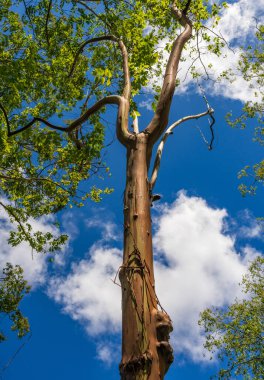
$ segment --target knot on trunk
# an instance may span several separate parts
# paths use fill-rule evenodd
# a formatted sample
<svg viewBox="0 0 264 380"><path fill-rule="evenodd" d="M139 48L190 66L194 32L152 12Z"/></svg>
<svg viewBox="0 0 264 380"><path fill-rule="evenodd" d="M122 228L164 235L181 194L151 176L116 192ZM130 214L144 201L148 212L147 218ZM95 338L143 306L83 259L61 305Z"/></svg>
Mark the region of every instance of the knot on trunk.
<svg viewBox="0 0 264 380"><path fill-rule="evenodd" d="M160 373L164 376L174 359L173 354L173 350L169 342L169 335L173 329L171 320L169 316L165 312L161 311L157 311L156 318L156 326L157 338L158 342L157 343L157 349L159 357Z"/></svg>
<svg viewBox="0 0 264 380"><path fill-rule="evenodd" d="M134 357L130 359L125 362L121 362L119 366L120 373L121 377L122 380L134 380L139 373L150 375L152 360L152 354L148 351L147 351L142 354Z"/></svg>

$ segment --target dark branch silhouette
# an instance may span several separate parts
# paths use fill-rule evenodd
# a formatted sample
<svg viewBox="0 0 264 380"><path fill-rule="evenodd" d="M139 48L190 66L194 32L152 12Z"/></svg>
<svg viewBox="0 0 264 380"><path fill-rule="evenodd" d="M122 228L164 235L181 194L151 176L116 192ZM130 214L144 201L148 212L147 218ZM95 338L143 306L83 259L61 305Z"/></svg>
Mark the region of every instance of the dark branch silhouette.
<svg viewBox="0 0 264 380"><path fill-rule="evenodd" d="M14 131L11 131L11 128L10 123L8 118L7 113L5 109L1 103L0 104L0 108L2 111L4 115L7 127L8 135L9 137L17 134L22 132L26 130L32 126L37 122L39 122L43 123L52 129L56 130L63 131L67 132L67 127L63 127L57 126L44 119L39 117L35 117L27 124L25 126L18 129Z"/></svg>
<svg viewBox="0 0 264 380"><path fill-rule="evenodd" d="M48 25L51 11L52 5L52 0L49 1L49 2L46 18L45 26L45 30L46 38L48 46L50 45L49 36L48 29Z"/></svg>

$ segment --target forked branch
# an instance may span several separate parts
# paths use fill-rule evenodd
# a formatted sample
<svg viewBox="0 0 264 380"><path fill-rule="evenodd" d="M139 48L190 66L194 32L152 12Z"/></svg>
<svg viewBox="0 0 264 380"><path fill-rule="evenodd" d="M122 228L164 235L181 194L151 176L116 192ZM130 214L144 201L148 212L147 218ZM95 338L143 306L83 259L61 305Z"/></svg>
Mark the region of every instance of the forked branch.
<svg viewBox="0 0 264 380"><path fill-rule="evenodd" d="M215 112L212 108L208 108L205 112L199 114L186 116L178 120L169 127L164 134L158 146L156 155L153 167L152 175L151 176L150 185L151 191L154 187L157 179L158 173L160 166L161 159L165 143L168 137L168 136L172 134L174 129L181 124L186 121L194 119L198 119L209 114L210 115L211 115Z"/></svg>
<svg viewBox="0 0 264 380"><path fill-rule="evenodd" d="M176 77L179 63L183 48L192 35L192 23L186 15L191 1L187 2L188 7L185 7L183 12L177 8L174 2L171 9L174 17L184 28L184 29L173 43L171 51L167 64L160 96L157 105L156 111L154 116L150 123L145 130L145 133L150 134L150 146L151 148L162 134L167 126L172 99L176 84Z"/></svg>

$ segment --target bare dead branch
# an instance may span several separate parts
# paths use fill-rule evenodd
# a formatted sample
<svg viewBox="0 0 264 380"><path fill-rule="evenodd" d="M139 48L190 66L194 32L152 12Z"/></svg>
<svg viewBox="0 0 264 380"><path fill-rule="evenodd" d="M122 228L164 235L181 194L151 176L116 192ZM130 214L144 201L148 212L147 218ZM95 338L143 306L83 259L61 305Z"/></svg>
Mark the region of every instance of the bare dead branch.
<svg viewBox="0 0 264 380"><path fill-rule="evenodd" d="M212 148L215 136L214 137L214 132L213 127L215 123L215 119L213 114L214 112L212 108L211 108L207 98L204 91L201 86L200 84L199 86L200 90L202 94L202 95L207 107L208 113L210 117L211 121L209 121L209 126L211 134L211 139L209 144L207 141L208 149L211 150L212 150Z"/></svg>
<svg viewBox="0 0 264 380"><path fill-rule="evenodd" d="M161 140L158 146L154 163L150 182L150 188L153 189L155 185L157 178L161 160L162 155L164 146L168 136L172 134L174 129L175 128L184 122L190 120L194 119L198 119L209 114L213 113L214 111L211 107L204 112L199 114L186 116L178 120L169 127L168 127Z"/></svg>
<svg viewBox="0 0 264 380"><path fill-rule="evenodd" d="M161 93L159 97L155 114L153 118L147 127L144 132L145 133L150 135L150 149L162 134L164 131L168 123L168 118L172 100L176 84L176 76L178 71L178 67L183 48L192 35L192 26L191 22L187 16L177 8L174 2L171 9L174 17L185 29L178 35L172 46L171 52L168 60L163 82Z"/></svg>

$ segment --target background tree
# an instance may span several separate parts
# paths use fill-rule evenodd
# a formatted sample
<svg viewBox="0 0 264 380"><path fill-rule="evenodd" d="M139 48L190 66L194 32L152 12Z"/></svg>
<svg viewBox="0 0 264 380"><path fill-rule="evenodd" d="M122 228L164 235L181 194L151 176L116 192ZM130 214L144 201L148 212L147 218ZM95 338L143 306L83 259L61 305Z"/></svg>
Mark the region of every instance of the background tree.
<svg viewBox="0 0 264 380"><path fill-rule="evenodd" d="M154 0L122 2L114 0L95 2L42 0L30 5L17 1L3 0L0 15L2 33L1 38L2 65L1 72L1 145L3 153L1 160L1 206L17 226L17 230L11 232L10 241L14 245L26 239L35 250L55 250L66 240L64 235L57 238L49 234L44 235L33 231L28 218L55 213L72 204L82 205L87 198L98 200L102 192L109 193L109 188L104 190L93 188L81 194L83 183L102 166L100 155L104 142L104 126L102 122L102 115L108 105L117 106L116 134L118 139L127 151L127 168L124 201L124 259L119 271L122 290L123 331L122 358L120 370L122 379L151 380L162 379L173 359L169 336L172 326L169 316L161 307L155 292L151 230L150 206L158 197L153 194L164 144L174 128L184 122L207 115L211 116L211 127L214 122L213 111L206 102L205 112L186 116L167 127L180 59L183 51L192 36L192 29L199 30L203 21L211 17L217 17L220 8L217 4L209 5L205 2ZM153 117L147 126L139 129L136 96L143 87L150 83L153 87L155 100ZM157 44L163 37L167 40L166 51L157 52ZM160 141L153 165L151 170L152 148ZM161 86L152 78L160 78L163 73ZM168 55L164 69L164 52ZM219 47L217 36L214 43ZM18 5L21 12L15 12Z"/></svg>
<svg viewBox="0 0 264 380"><path fill-rule="evenodd" d="M6 266L3 270L2 275L0 281L0 315L3 317L8 316L12 323L11 330L17 332L17 336L21 338L27 334L30 329L28 319L24 317L20 309L19 310L19 305L24 296L30 291L30 287L23 277L23 269L19 266L13 266L8 262ZM0 334L0 342L6 340L6 334L1 329Z"/></svg>
<svg viewBox="0 0 264 380"><path fill-rule="evenodd" d="M229 379L240 376L244 378L256 379L263 379L264 373L264 339L263 335L264 327L264 257L257 257L251 264L247 273L243 278L241 286L244 294L244 300L235 300L235 303L224 309L215 308L203 310L199 323L205 331L206 338L205 347L210 353L216 353L218 358L223 362L223 369L221 369L216 377L219 379Z"/></svg>
<svg viewBox="0 0 264 380"><path fill-rule="evenodd" d="M239 69L244 79L250 83L251 87L255 89L255 98L249 101L244 104L240 115L234 119L232 117L232 113L227 114L227 122L233 127L239 127L243 129L247 127L251 120L258 121L254 128L254 136L253 140L262 146L264 143L264 128L263 124L264 106L264 94L263 90L264 86L264 46L263 42L264 38L264 25L258 24L256 19L256 28L255 41L249 41L248 46L247 47L243 47L239 63ZM247 166L241 170L238 176L242 179L247 179L247 181L239 186L239 190L244 197L248 194L254 195L257 189L257 186L263 184L264 178L264 160L262 160L251 167Z"/></svg>

